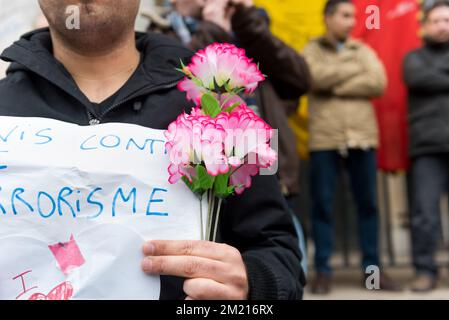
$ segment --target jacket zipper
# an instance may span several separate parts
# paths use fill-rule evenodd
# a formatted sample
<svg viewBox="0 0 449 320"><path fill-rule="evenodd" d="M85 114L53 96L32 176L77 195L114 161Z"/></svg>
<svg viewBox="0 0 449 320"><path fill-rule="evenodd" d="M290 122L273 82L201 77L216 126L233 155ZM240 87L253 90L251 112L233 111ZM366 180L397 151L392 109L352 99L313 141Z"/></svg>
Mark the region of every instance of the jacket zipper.
<svg viewBox="0 0 449 320"><path fill-rule="evenodd" d="M165 85L161 85L156 87L152 87L151 89L147 89L145 88L140 90L136 93L130 97L123 100L113 105L107 109L97 118L88 110L86 109L89 121L89 125L91 125L91 126L100 124L105 115L110 112L133 99L134 99L142 95L149 94L156 92L160 90L169 89L174 87L177 85L178 81L176 82L170 83Z"/></svg>

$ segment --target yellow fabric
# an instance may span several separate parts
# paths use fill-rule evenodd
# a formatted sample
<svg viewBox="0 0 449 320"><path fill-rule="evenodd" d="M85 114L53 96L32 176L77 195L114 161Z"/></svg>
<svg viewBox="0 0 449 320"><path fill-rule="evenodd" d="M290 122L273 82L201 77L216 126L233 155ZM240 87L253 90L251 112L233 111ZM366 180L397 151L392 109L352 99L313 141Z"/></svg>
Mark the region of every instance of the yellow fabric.
<svg viewBox="0 0 449 320"><path fill-rule="evenodd" d="M324 33L324 26L322 14L325 2L325 0L255 0L256 5L265 8L269 13L272 23L271 27L274 34L299 51L301 51L308 42L313 38L320 36ZM297 138L298 154L304 159L308 158L308 113L307 98L303 98L296 114L290 117L289 122Z"/></svg>

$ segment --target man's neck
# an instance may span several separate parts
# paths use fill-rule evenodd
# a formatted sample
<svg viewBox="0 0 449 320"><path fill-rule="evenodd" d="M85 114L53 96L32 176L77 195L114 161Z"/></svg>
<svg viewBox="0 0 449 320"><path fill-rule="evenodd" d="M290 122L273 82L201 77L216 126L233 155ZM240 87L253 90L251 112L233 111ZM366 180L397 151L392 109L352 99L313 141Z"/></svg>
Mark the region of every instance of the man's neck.
<svg viewBox="0 0 449 320"><path fill-rule="evenodd" d="M327 32L325 36L325 37L330 44L337 49L338 49L340 45L345 44L347 41L347 39L343 41L340 40L335 37L331 32Z"/></svg>
<svg viewBox="0 0 449 320"><path fill-rule="evenodd" d="M91 102L98 103L103 101L118 91L127 81L138 67L140 60L140 55L136 47L134 33L133 33L113 49L98 54L77 52L72 50L66 46L59 40L57 36L52 36L53 44L53 50L55 58L62 63L72 76L80 89Z"/></svg>
<svg viewBox="0 0 449 320"><path fill-rule="evenodd" d="M449 49L449 41L444 42L440 41L437 41L429 37L424 37L424 42L426 45L426 46L430 48L438 51L447 52Z"/></svg>

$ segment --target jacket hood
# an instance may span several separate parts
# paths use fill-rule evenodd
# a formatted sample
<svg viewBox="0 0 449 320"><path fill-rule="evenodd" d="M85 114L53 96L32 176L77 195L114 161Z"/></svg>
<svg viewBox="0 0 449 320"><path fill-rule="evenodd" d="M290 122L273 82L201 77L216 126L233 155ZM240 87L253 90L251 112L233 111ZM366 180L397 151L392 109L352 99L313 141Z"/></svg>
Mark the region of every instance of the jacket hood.
<svg viewBox="0 0 449 320"><path fill-rule="evenodd" d="M23 35L21 38L8 48L4 50L0 57L4 61L12 63L7 71L7 75L10 76L17 72L31 72L38 75L69 93L83 102L87 102L85 97L81 93L72 77L62 64L54 58L52 50L52 42L49 29L46 28L33 31ZM128 88L127 92L121 92L119 96L124 96L129 95L146 87L153 87L179 81L183 76L180 72L176 70L180 65L180 60L188 61L193 53L175 40L167 36L156 34L151 34L136 32L136 46L141 53L142 61L138 74L138 79L132 88Z"/></svg>

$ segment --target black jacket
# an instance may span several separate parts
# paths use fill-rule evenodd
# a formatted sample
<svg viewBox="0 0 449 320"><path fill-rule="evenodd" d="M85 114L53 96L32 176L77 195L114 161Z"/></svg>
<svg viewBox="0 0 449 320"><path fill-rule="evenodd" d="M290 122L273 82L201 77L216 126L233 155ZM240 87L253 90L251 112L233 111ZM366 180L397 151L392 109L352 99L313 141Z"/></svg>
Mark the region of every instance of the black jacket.
<svg viewBox="0 0 449 320"><path fill-rule="evenodd" d="M443 44L435 44L428 40L424 47L410 53L406 58L404 62L404 78L409 90L409 119L410 153L411 157L421 156L419 155L442 153L449 153L449 43Z"/></svg>
<svg viewBox="0 0 449 320"><path fill-rule="evenodd" d="M33 117L41 117L50 118L80 125L87 125L93 117L104 123L111 122L130 123L156 129L165 129L182 112L191 108L186 101L185 95L177 90L176 84L183 77L175 68L179 66L180 59L188 61L192 53L169 38L161 35L136 33L137 45L143 56L143 62L133 78L133 83L127 85L125 90L121 90L114 105L102 114L97 114L94 107L79 89L67 70L51 54L51 39L48 29L42 29L24 35L20 40L2 53L1 58L12 63L7 72L7 77L0 81L0 116ZM297 299L302 297L304 278L300 263L301 257L292 222L280 191L276 178L272 176L260 176L253 179L253 186L242 195L229 198L226 203L219 230L219 240L241 250L248 272L251 299ZM183 279L171 277L163 277L161 299L176 299L185 297L182 291Z"/></svg>

